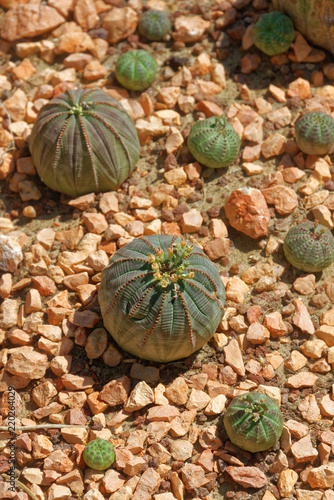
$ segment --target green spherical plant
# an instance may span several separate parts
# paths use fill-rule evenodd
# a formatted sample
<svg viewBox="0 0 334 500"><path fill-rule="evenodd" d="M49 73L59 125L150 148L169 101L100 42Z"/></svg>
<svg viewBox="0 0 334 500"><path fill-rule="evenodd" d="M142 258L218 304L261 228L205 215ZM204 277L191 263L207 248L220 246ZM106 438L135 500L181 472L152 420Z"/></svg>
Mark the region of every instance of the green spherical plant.
<svg viewBox="0 0 334 500"><path fill-rule="evenodd" d="M272 56L283 52L287 50L295 37L294 25L290 18L278 11L273 12L262 15L255 25L254 28L254 42L256 47L268 55Z"/></svg>
<svg viewBox="0 0 334 500"><path fill-rule="evenodd" d="M141 358L159 362L167 362L189 356L209 341L214 334L222 317L225 298L225 289L217 269L203 251L178 237L166 235L152 235L138 238L119 249L113 256L108 266L103 270L99 290L99 299L104 325L121 348Z"/></svg>
<svg viewBox="0 0 334 500"><path fill-rule="evenodd" d="M101 90L97 89L75 89L69 90L53 99L40 110L30 136L29 147L35 167L41 179L48 187L74 197L93 192L108 191L116 189L130 174L139 158L140 146L136 129L133 121L122 106L114 99Z"/></svg>
<svg viewBox="0 0 334 500"><path fill-rule="evenodd" d="M329 115L321 111L317 111L315 112L310 112L305 114L298 119L295 125L295 138L298 145L302 152L312 155L321 155L329 153L334 144L334 119Z"/></svg>
<svg viewBox="0 0 334 500"><path fill-rule="evenodd" d="M280 409L275 400L264 394L256 392L244 394L235 398L231 403L227 409L224 416L224 425L228 436L232 443L240 448L254 453L266 450L275 445L282 433L284 420Z"/></svg>
<svg viewBox="0 0 334 500"><path fill-rule="evenodd" d="M330 230L326 227L316 222L307 221L298 224L290 229L287 234L284 241L283 248L286 259L297 269L307 272L316 272L321 271L332 263L334 259L334 238Z"/></svg>
<svg viewBox="0 0 334 500"><path fill-rule="evenodd" d="M108 468L114 463L115 457L114 446L108 441L104 439L96 439L89 442L85 447L83 454L83 458L85 462L91 469L98 470L104 470Z"/></svg>
<svg viewBox="0 0 334 500"><path fill-rule="evenodd" d="M152 56L144 50L130 50L121 55L117 60L115 73L118 81L124 88L131 90L143 90L149 87L155 79L157 70L157 64Z"/></svg>
<svg viewBox="0 0 334 500"><path fill-rule="evenodd" d="M236 158L239 152L241 143L239 135L235 131L233 127L228 121L226 117L220 116L213 116L206 119L197 121L191 128L187 143L188 148L190 152L198 162L210 168L219 168L226 167L232 164Z"/></svg>
<svg viewBox="0 0 334 500"><path fill-rule="evenodd" d="M141 34L151 41L161 41L167 33L169 33L171 29L171 23L166 13L162 11L151 9L142 14L140 17L138 26L140 34Z"/></svg>

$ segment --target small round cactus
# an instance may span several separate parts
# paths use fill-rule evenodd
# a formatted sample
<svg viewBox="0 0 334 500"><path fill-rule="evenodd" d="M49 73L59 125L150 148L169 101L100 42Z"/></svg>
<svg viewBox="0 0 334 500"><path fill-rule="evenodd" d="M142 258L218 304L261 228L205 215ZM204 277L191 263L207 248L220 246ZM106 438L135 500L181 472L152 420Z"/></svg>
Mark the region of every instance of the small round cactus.
<svg viewBox="0 0 334 500"><path fill-rule="evenodd" d="M143 90L149 87L155 79L157 70L157 64L152 56L144 50L130 50L121 55L118 59L116 65L116 78L121 85L127 89L132 90Z"/></svg>
<svg viewBox="0 0 334 500"><path fill-rule="evenodd" d="M225 290L218 270L202 250L176 236L162 235L150 235L135 239L118 250L113 256L108 266L103 270L99 290L99 301L104 324L119 346L140 358L160 362L167 362L186 357L202 347L215 333L223 314L223 306L225 299Z"/></svg>
<svg viewBox="0 0 334 500"><path fill-rule="evenodd" d="M328 228L316 222L306 221L295 226L289 230L285 238L283 248L286 259L297 269L307 272L318 272L329 266L334 259L334 237Z"/></svg>
<svg viewBox="0 0 334 500"><path fill-rule="evenodd" d="M231 442L240 448L254 453L266 450L275 445L282 433L284 420L279 407L273 399L264 394L253 392L236 397L231 403L225 413L224 420L225 429Z"/></svg>
<svg viewBox="0 0 334 500"><path fill-rule="evenodd" d="M295 137L298 145L302 152L312 155L321 155L329 153L334 144L334 119L329 115L321 111L309 112L299 118L296 123L295 128Z"/></svg>
<svg viewBox="0 0 334 500"><path fill-rule="evenodd" d="M254 42L256 47L268 55L272 56L286 51L289 47L295 36L294 25L290 18L277 11L276 11L262 15L254 27Z"/></svg>
<svg viewBox="0 0 334 500"><path fill-rule="evenodd" d="M162 11L151 9L142 14L139 20L139 32L149 40L152 41L161 41L164 37L171 29L171 23L166 13Z"/></svg>
<svg viewBox="0 0 334 500"><path fill-rule="evenodd" d="M108 441L104 439L95 439L87 444L84 450L83 455L84 460L88 466L92 469L97 470L104 470L108 468L114 463L115 457L114 446Z"/></svg>
<svg viewBox="0 0 334 500"><path fill-rule="evenodd" d="M241 142L239 136L235 131L233 127L228 121L226 117L220 116L212 116L212 117L202 120L196 122L191 128L187 143L189 151L197 161L207 167L215 169L229 166L233 163L237 156L239 151Z"/></svg>

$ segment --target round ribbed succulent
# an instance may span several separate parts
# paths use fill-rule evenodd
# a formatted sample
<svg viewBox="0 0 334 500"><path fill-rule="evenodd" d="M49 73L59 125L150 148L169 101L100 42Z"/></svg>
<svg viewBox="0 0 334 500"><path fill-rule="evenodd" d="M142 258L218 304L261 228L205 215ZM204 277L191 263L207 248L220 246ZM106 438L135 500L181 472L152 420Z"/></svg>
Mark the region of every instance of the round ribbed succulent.
<svg viewBox="0 0 334 500"><path fill-rule="evenodd" d="M334 259L334 237L328 228L316 222L306 221L295 226L289 230L285 238L283 248L286 259L297 269L308 272L318 272L329 266Z"/></svg>
<svg viewBox="0 0 334 500"><path fill-rule="evenodd" d="M118 59L116 65L116 78L121 85L127 89L132 90L143 90L150 86L155 79L157 70L157 64L152 56L144 50L130 50L121 55Z"/></svg>
<svg viewBox="0 0 334 500"><path fill-rule="evenodd" d="M254 42L256 47L268 55L272 56L286 51L289 47L295 36L294 25L290 18L277 11L276 11L262 15L254 27Z"/></svg>
<svg viewBox="0 0 334 500"><path fill-rule="evenodd" d="M226 117L220 116L211 116L213 117L198 121L192 126L188 138L187 145L190 152L198 162L210 168L221 168L231 165L237 157L241 143L239 135L235 131L232 125L228 122Z"/></svg>
<svg viewBox="0 0 334 500"><path fill-rule="evenodd" d="M298 145L302 152L312 155L321 155L326 154L330 151L334 144L334 119L329 115L321 111L309 112L299 118L295 125L295 138Z"/></svg>
<svg viewBox="0 0 334 500"><path fill-rule="evenodd" d="M74 197L94 192L115 190L129 176L139 158L140 146L136 129L133 121L128 115L123 107L114 99L99 89L88 90L82 89L69 90L53 99L40 110L30 136L29 147L36 169L42 181L51 188Z"/></svg>
<svg viewBox="0 0 334 500"><path fill-rule="evenodd" d="M104 470L108 468L114 463L115 457L114 446L108 441L104 439L96 439L91 441L86 445L83 453L83 457L85 462L91 469L98 470Z"/></svg>
<svg viewBox="0 0 334 500"><path fill-rule="evenodd" d="M167 33L171 31L171 23L166 13L162 11L152 9L147 11L141 15L138 26L139 32L149 40L152 41L158 41L162 40Z"/></svg>
<svg viewBox="0 0 334 500"><path fill-rule="evenodd" d="M184 241L180 237L165 235L152 235L137 238L120 249L114 254L108 266L103 270L99 292L99 299L104 325L119 345L125 350L141 358L159 362L167 362L186 357L203 346L213 336L222 317L225 298L225 290L220 276L216 267L201 249Z"/></svg>
<svg viewBox="0 0 334 500"><path fill-rule="evenodd" d="M225 429L231 442L240 448L254 453L266 450L275 445L282 433L284 420L279 407L273 399L264 394L253 392L236 397L231 403L225 413L224 418L224 423Z"/></svg>

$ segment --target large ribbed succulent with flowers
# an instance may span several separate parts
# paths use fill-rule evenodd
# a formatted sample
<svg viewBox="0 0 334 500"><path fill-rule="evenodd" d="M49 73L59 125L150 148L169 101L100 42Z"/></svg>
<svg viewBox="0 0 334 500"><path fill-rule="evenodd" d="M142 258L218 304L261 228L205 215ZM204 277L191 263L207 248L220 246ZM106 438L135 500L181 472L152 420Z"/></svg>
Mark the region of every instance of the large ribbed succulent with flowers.
<svg viewBox="0 0 334 500"><path fill-rule="evenodd" d="M74 197L93 192L98 192L114 190L129 176L139 158L140 146L136 129L133 121L119 103L103 91L98 89L76 89L69 90L53 99L40 110L30 136L29 147L36 169L41 179L48 187Z"/></svg>
<svg viewBox="0 0 334 500"><path fill-rule="evenodd" d="M334 261L334 238L330 230L317 222L306 221L298 224L290 229L287 234L284 241L283 248L286 259L297 269L307 272L320 272Z"/></svg>
<svg viewBox="0 0 334 500"><path fill-rule="evenodd" d="M262 15L255 25L254 28L254 42L256 47L268 55L272 56L283 52L287 50L294 39L295 33L293 23L289 17L278 11L274 11L269 13Z"/></svg>
<svg viewBox="0 0 334 500"><path fill-rule="evenodd" d="M217 269L203 251L178 237L163 235L152 235L137 238L120 249L114 254L108 266L103 270L99 292L99 301L105 326L119 346L125 350L141 358L159 362L167 362L188 356L208 342L214 334L222 317L225 298L225 289Z"/></svg>
<svg viewBox="0 0 334 500"><path fill-rule="evenodd" d="M275 400L264 394L256 392L244 394L233 399L225 413L224 418L224 426L229 438L233 444L245 450L252 452L258 452L266 450L275 445L282 433L284 420L280 409Z"/></svg>

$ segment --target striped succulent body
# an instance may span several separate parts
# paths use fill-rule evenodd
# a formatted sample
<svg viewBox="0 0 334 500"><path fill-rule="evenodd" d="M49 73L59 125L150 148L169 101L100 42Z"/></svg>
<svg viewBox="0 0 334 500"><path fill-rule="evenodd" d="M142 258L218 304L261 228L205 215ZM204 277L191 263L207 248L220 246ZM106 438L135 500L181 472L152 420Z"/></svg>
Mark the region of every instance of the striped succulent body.
<svg viewBox="0 0 334 500"><path fill-rule="evenodd" d="M141 15L138 26L139 32L149 40L152 41L158 41L162 40L165 35L170 32L171 28L171 23L166 13L158 10L150 9Z"/></svg>
<svg viewBox="0 0 334 500"><path fill-rule="evenodd" d="M245 450L252 452L257 452L266 450L275 445L282 433L284 423L282 414L276 402L271 398L264 394L253 392L236 397L231 403L225 413L224 420L224 425L229 438L233 444Z"/></svg>
<svg viewBox="0 0 334 500"><path fill-rule="evenodd" d="M86 446L83 453L83 457L86 464L91 468L95 470L104 470L108 468L114 463L115 457L114 446L108 441L104 439L99 438L89 442Z"/></svg>
<svg viewBox="0 0 334 500"><path fill-rule="evenodd" d="M286 259L297 269L308 272L319 272L332 263L334 259L334 237L328 228L316 222L306 221L290 229L287 234L284 241L283 248Z"/></svg>
<svg viewBox="0 0 334 500"><path fill-rule="evenodd" d="M334 144L334 119L329 115L321 111L309 112L299 118L295 126L295 138L299 147L304 153L312 155L321 155L329 153Z"/></svg>
<svg viewBox="0 0 334 500"><path fill-rule="evenodd" d="M144 359L160 362L167 362L188 356L208 342L215 332L223 313L222 309L225 299L225 290L217 269L207 256L198 248L176 237L165 235L152 235L138 238L116 251L107 268L103 269L99 293L99 300L105 326L119 345L127 351Z"/></svg>
<svg viewBox="0 0 334 500"><path fill-rule="evenodd" d="M196 122L192 127L189 135L187 144L189 150L196 160L202 164L210 168L221 168L231 165L237 157L240 147L240 138L230 123L228 122L226 117L218 116L212 116L210 118Z"/></svg>
<svg viewBox="0 0 334 500"><path fill-rule="evenodd" d="M268 55L272 56L286 51L289 47L295 36L294 25L290 18L277 11L275 11L270 13L262 15L254 27L254 42L256 47Z"/></svg>
<svg viewBox="0 0 334 500"><path fill-rule="evenodd" d="M333 22L334 16L334 0L273 0L273 6L285 13L292 19L297 30L303 34L306 38L315 44L325 48L334 53L334 26Z"/></svg>
<svg viewBox="0 0 334 500"><path fill-rule="evenodd" d="M108 191L116 189L129 175L139 158L140 146L136 129L133 121L119 103L104 92L97 89L92 90L77 89L69 90L53 99L40 110L29 140L29 148L37 171L43 182L52 189L73 196L79 196L91 192Z"/></svg>
<svg viewBox="0 0 334 500"><path fill-rule="evenodd" d="M117 60L115 72L118 82L127 89L132 90L143 90L150 86L156 76L157 68L157 64L152 56L147 52L143 50L130 50L121 55Z"/></svg>

